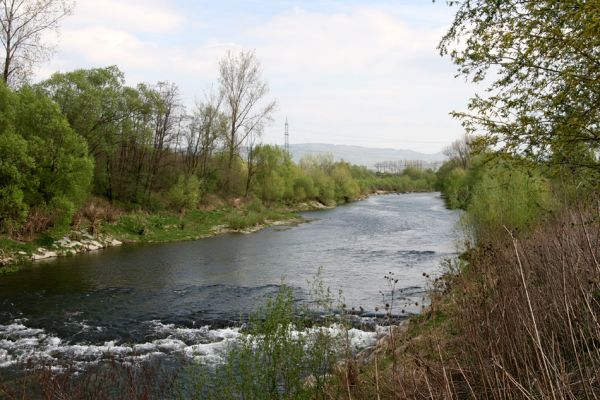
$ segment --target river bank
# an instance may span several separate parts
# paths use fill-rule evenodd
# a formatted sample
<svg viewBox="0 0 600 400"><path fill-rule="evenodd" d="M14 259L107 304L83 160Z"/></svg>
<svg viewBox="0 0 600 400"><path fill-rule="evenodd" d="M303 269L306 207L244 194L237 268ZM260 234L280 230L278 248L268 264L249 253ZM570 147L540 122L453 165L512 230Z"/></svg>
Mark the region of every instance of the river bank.
<svg viewBox="0 0 600 400"><path fill-rule="evenodd" d="M334 208L342 204L329 205L313 200L292 205L266 207L255 202L245 204L233 201L231 205L221 205L217 207L207 207L189 211L184 214L177 214L169 212L158 213L136 212L120 214L114 221L101 221L96 233L90 235L91 227L69 231L47 232L30 242L21 242L14 240L0 238L0 274L18 271L26 263L80 254L133 243L165 243L179 241L197 240L229 233L250 234L272 226L296 224L305 222L298 212L325 210ZM398 192L383 190L378 190L372 193L364 194L348 202L362 201L374 196L393 194Z"/></svg>
<svg viewBox="0 0 600 400"><path fill-rule="evenodd" d="M98 232L91 235L87 229L71 231L63 234L51 233L43 236L37 240L27 243L5 239L0 242L0 274L17 271L25 263L75 255L133 243L163 243L176 241L195 240L230 233L238 233L247 234L256 232L270 226L298 223L304 221L295 211L280 209L249 210L245 208L222 207L214 210L194 210L182 215L167 213L150 214L141 212L125 214L113 222L103 222ZM300 210L323 209L327 207L305 205Z"/></svg>
<svg viewBox="0 0 600 400"><path fill-rule="evenodd" d="M31 242L23 242L0 237L0 274L18 271L22 265L27 263L80 254L133 243L164 243L178 241L197 240L229 233L238 233L247 234L256 232L271 226L295 224L305 221L297 214L299 212L332 209L336 206L322 204L317 201L309 201L290 206L276 206L268 208L261 205L251 204L236 204L192 210L184 214L135 212L121 214L113 221L101 221L96 233L90 235L91 227L69 231L46 232ZM356 200L364 200L367 196Z"/></svg>
<svg viewBox="0 0 600 400"><path fill-rule="evenodd" d="M551 398L554 392L557 398L593 398L598 392L597 372L600 359L595 349L600 333L598 325L599 247L592 244L599 241L598 210L595 205L590 207L567 208L540 222L531 232L520 234L499 231L493 238L471 248L447 266L446 273L432 282L431 305L418 316L413 316L392 334L381 339L376 346L349 360L332 381L331 392L348 391L354 399L431 398L478 398L482 394L493 394L492 398ZM535 358L541 353L545 357Z"/></svg>

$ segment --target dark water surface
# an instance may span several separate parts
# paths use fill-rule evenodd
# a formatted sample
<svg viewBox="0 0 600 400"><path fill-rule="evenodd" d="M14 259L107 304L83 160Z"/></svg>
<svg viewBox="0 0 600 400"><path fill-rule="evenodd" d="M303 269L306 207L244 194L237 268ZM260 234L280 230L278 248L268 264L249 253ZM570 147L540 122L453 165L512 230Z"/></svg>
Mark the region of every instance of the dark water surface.
<svg viewBox="0 0 600 400"><path fill-rule="evenodd" d="M281 280L295 288L300 298L306 298L307 280L312 279L319 267L323 267L322 280L336 292L342 289L348 307L362 307L369 312L383 303L380 291L388 290L384 275L393 271L408 311L416 312L421 307L426 283L423 273L434 274L439 271L440 261L455 254L457 213L446 209L438 194L404 194L380 196L327 211L303 213L311 222L292 227L278 226L249 235L231 234L197 241L155 245L127 246L33 265L18 273L0 277L0 368L7 368L28 360L83 363L94 362L108 353L136 360L167 354L209 358L216 357L218 348L239 335L235 322L277 291ZM370 335L357 333L357 341L369 341Z"/></svg>

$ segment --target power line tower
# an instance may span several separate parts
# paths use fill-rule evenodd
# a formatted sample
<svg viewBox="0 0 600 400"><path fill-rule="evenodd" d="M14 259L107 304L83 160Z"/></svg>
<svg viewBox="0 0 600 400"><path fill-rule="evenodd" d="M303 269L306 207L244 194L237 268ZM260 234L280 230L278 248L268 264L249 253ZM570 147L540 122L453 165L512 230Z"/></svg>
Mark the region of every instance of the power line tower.
<svg viewBox="0 0 600 400"><path fill-rule="evenodd" d="M285 129L285 141L284 148L287 154L289 155L289 125L287 117L286 116Z"/></svg>

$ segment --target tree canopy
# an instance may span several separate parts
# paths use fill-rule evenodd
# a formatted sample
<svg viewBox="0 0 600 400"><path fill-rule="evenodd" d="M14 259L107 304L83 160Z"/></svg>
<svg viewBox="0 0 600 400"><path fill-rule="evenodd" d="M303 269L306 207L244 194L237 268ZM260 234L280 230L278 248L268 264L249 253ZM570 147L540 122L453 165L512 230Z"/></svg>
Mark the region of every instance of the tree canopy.
<svg viewBox="0 0 600 400"><path fill-rule="evenodd" d="M449 54L458 67L458 73L475 81L488 83L487 95L477 95L470 100L467 112L456 112L468 130L483 135L488 143L508 153L526 156L531 159L578 168L599 169L598 154L600 147L600 7L599 1L566 0L562 1L548 0L470 0L447 2L458 7L453 25L440 43L441 54Z"/></svg>
<svg viewBox="0 0 600 400"><path fill-rule="evenodd" d="M87 145L84 139L73 130L57 105L40 91L29 87L25 87L16 92L12 92L4 85L0 83L0 100L3 106L0 113L0 190L2 194L0 204L0 224L2 228L9 231L20 226L27 216L28 209L36 209L52 213L47 223L52 223L70 219L76 207L87 197L92 177L93 161L88 155Z"/></svg>

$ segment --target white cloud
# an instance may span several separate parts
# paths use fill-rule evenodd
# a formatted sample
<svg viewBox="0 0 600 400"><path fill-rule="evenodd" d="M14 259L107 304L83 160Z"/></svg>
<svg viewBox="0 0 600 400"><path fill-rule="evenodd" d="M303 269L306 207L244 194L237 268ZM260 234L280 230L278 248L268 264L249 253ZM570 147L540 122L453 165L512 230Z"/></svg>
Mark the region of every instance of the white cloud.
<svg viewBox="0 0 600 400"><path fill-rule="evenodd" d="M359 73L365 72L378 73L398 71L398 67L413 61L417 58L432 55L435 51L435 47L442 31L413 27L401 19L377 9L361 8L345 14L312 13L299 9L276 17L268 23L251 31L262 43L258 47L265 62L272 69L276 68L287 73L300 71L322 74Z"/></svg>
<svg viewBox="0 0 600 400"><path fill-rule="evenodd" d="M112 61L123 63L131 67L137 67L145 65L152 56L151 45L143 42L134 35L128 32L101 27L93 27L81 29L64 29L61 40L61 50L67 53L76 54L85 59L93 63L113 63Z"/></svg>
<svg viewBox="0 0 600 400"><path fill-rule="evenodd" d="M97 25L108 27L125 28L133 32L162 33L177 30L186 22L186 18L183 14L176 12L168 2L149 0L78 0L74 13L77 25L85 27Z"/></svg>
<svg viewBox="0 0 600 400"><path fill-rule="evenodd" d="M78 0L72 16L65 17L58 41L50 36L48 41L57 43L58 54L54 57L49 65L41 66L38 70L38 78L43 79L56 70L68 70L85 67L101 67L109 65L116 65L132 75L144 76L138 70L155 70L163 72L169 64L169 57L176 56L171 48L165 46L155 39L156 35L176 35L185 24L187 20L185 16L172 8L169 4L158 0Z"/></svg>
<svg viewBox="0 0 600 400"><path fill-rule="evenodd" d="M285 116L290 116L294 142L313 140L386 147L408 147L424 151L436 151L461 133L460 125L447 115L450 110L462 107L470 90L464 83L453 79L454 68L438 56L436 46L450 20L446 16L426 7L406 9L400 4L384 8L376 6L349 7L342 12L308 11L299 7L282 13L243 20L231 10L231 21L220 19L217 26L207 27L202 15L184 14L185 9L159 0L80 0L74 15L65 20L57 56L39 72L40 79L48 76L51 71L117 65L125 72L130 84L170 79L181 87L185 102L189 104L217 79L218 59L228 50L255 48L279 105L274 125L267 129L265 139L270 142L279 142Z"/></svg>

